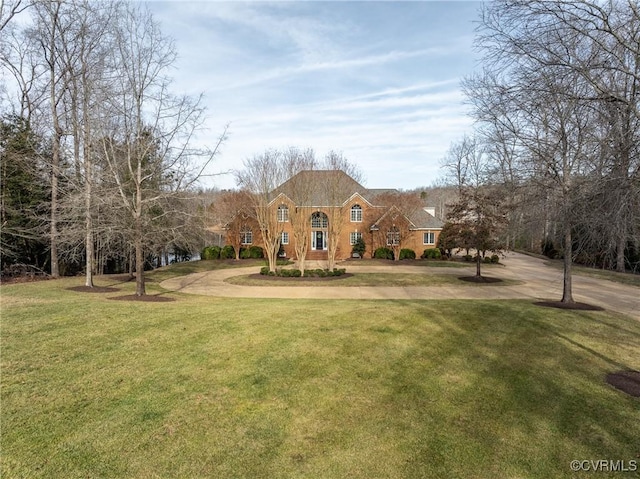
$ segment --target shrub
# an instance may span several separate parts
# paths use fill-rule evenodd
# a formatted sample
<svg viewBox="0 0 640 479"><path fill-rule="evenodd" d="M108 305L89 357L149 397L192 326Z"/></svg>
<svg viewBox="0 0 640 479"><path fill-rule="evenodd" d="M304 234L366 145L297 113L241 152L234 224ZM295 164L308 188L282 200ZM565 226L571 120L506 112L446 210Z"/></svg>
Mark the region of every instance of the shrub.
<svg viewBox="0 0 640 479"><path fill-rule="evenodd" d="M491 257L487 256L486 255L483 259L483 262L486 263L492 263Z"/></svg>
<svg viewBox="0 0 640 479"><path fill-rule="evenodd" d="M201 253L201 259L206 260L210 260L219 259L220 255L221 248L218 246L208 246L204 248L203 249Z"/></svg>
<svg viewBox="0 0 640 479"><path fill-rule="evenodd" d="M401 249L399 257L400 260L409 259L415 259L416 257L416 253L412 249L404 248L405 249Z"/></svg>
<svg viewBox="0 0 640 479"><path fill-rule="evenodd" d="M394 259L393 249L392 251L390 248L384 247L380 247L375 250L374 254L374 258L381 259Z"/></svg>
<svg viewBox="0 0 640 479"><path fill-rule="evenodd" d="M425 249L421 257L424 259L441 259L442 255L440 250L437 248L427 248L429 249Z"/></svg>
<svg viewBox="0 0 640 479"><path fill-rule="evenodd" d="M222 249L220 253L220 258L223 259L234 259L235 257L235 251L232 245L227 245L222 248Z"/></svg>
<svg viewBox="0 0 640 479"><path fill-rule="evenodd" d="M269 273L269 267L267 266L263 266L260 270L260 274L263 275L268 275Z"/></svg>
<svg viewBox="0 0 640 479"><path fill-rule="evenodd" d="M264 253L262 248L258 246L251 246L248 248L242 248L240 254L241 259L259 259L264 258Z"/></svg>
<svg viewBox="0 0 640 479"><path fill-rule="evenodd" d="M301 270L297 269L292 269L291 272L291 277L301 277L302 275L302 274Z"/></svg>
<svg viewBox="0 0 640 479"><path fill-rule="evenodd" d="M361 259L363 257L366 250L366 246L365 242L363 238L358 238L352 249L352 255L357 253Z"/></svg>
<svg viewBox="0 0 640 479"><path fill-rule="evenodd" d="M499 256L497 254L493 254L490 259L491 259L491 263L498 264L500 259Z"/></svg>
<svg viewBox="0 0 640 479"><path fill-rule="evenodd" d="M463 256L464 261L470 262L473 258L473 256L468 254Z"/></svg>

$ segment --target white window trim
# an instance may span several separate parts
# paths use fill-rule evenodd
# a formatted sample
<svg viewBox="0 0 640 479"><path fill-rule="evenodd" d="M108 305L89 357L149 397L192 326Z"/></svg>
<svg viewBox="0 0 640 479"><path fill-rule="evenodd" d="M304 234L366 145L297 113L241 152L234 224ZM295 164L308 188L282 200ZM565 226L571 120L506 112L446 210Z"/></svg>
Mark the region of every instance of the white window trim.
<svg viewBox="0 0 640 479"><path fill-rule="evenodd" d="M401 240L399 231L390 231L388 232L387 233L387 246L396 246L400 245Z"/></svg>
<svg viewBox="0 0 640 479"><path fill-rule="evenodd" d="M242 231L240 234L240 241L242 245L247 245L252 244L252 231ZM246 240L248 239L249 241Z"/></svg>
<svg viewBox="0 0 640 479"><path fill-rule="evenodd" d="M281 244L286 245L290 244L289 243L289 233L287 232L282 232L281 235ZM286 237L286 241L285 239Z"/></svg>
<svg viewBox="0 0 640 479"><path fill-rule="evenodd" d="M360 232L351 232L350 235L350 245L352 246L356 244L358 240L362 238L362 233Z"/></svg>
<svg viewBox="0 0 640 479"><path fill-rule="evenodd" d="M427 231L423 233L423 245L435 245L435 232L431 231ZM428 235L433 238L433 242L425 241L425 240L427 236Z"/></svg>
<svg viewBox="0 0 640 479"><path fill-rule="evenodd" d="M351 206L350 214L350 218L351 222L362 222L363 213L362 208L359 204L358 204Z"/></svg>
<svg viewBox="0 0 640 479"><path fill-rule="evenodd" d="M288 222L289 220L289 210L287 206L285 205L280 205L277 210L277 221L280 222Z"/></svg>

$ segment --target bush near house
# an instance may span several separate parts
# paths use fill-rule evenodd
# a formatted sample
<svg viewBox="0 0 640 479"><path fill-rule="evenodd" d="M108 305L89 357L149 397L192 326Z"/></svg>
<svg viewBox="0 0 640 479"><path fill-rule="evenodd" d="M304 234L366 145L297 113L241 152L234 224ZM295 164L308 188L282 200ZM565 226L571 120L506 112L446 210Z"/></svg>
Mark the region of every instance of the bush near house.
<svg viewBox="0 0 640 479"><path fill-rule="evenodd" d="M220 257L221 248L218 246L208 246L204 248L203 249L201 253L201 259L206 260L210 260L219 259Z"/></svg>
<svg viewBox="0 0 640 479"><path fill-rule="evenodd" d="M346 273L346 269L342 268L334 268L333 270L325 269L317 269L305 270L305 277L326 277L341 276ZM284 277L302 277L302 272L298 269L278 269L274 272L269 271L269 266L263 266L260 271L261 275Z"/></svg>
<svg viewBox="0 0 640 479"><path fill-rule="evenodd" d="M421 256L422 259L434 259L438 260L442 258L442 255L440 249L436 248L429 248L424 250L423 254Z"/></svg>
<svg viewBox="0 0 640 479"><path fill-rule="evenodd" d="M394 259L394 255L393 251L389 248L384 247L380 247L375 250L374 254L374 258L379 259L388 259L392 260Z"/></svg>
<svg viewBox="0 0 640 479"><path fill-rule="evenodd" d="M259 259L264 258L264 252L262 247L256 246L251 246L248 248L242 248L240 252L240 259Z"/></svg>
<svg viewBox="0 0 640 479"><path fill-rule="evenodd" d="M416 259L416 254L414 250L406 248L402 249L401 249L399 257L400 260L411 259Z"/></svg>
<svg viewBox="0 0 640 479"><path fill-rule="evenodd" d="M222 248L222 249L220 253L220 259L234 259L235 257L235 250L232 245L227 245Z"/></svg>
<svg viewBox="0 0 640 479"><path fill-rule="evenodd" d="M363 238L359 238L353 246L352 251L352 257L354 254L358 254L360 258L363 258L366 250L366 246L365 242Z"/></svg>

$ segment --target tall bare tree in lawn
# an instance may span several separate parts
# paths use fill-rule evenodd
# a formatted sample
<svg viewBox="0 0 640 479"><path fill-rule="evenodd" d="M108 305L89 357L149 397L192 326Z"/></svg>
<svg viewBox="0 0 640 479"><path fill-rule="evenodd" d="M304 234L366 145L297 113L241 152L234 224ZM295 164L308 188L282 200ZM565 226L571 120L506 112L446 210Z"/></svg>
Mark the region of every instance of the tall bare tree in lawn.
<svg viewBox="0 0 640 479"><path fill-rule="evenodd" d="M120 73L114 78L115 93L105 101L104 113L99 122L101 148L114 184L114 193L119 196L124 209L131 218L131 235L135 249L136 281L136 295L145 295L144 269L145 255L154 241L154 228L161 228L168 215L177 214L175 198L191 194L189 190L199 178L207 164L212 160L224 138L223 133L213 149L193 147L193 137L203 119L203 109L200 105L200 99L173 95L170 91L170 80L167 75L177 56L172 41L163 35L149 11L140 6L126 5L119 18L116 41L110 57L111 67Z"/></svg>

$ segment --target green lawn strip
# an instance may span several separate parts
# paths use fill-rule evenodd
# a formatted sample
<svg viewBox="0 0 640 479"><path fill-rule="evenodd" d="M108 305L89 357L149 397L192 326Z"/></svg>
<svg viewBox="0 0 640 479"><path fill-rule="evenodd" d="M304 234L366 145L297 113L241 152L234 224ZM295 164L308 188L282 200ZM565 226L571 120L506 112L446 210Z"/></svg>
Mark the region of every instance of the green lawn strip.
<svg viewBox="0 0 640 479"><path fill-rule="evenodd" d="M222 269L237 268L255 266L260 267L266 265L265 260L249 259L244 260L202 260L176 263L147 272L146 276L150 281L159 282L175 277L196 273Z"/></svg>
<svg viewBox="0 0 640 479"><path fill-rule="evenodd" d="M2 477L292 477L483 478L506 477L574 477L568 465L572 459L635 459L640 428L638 401L604 384L605 373L619 369L640 369L640 323L625 316L603 312L574 312L536 307L524 301L338 301L216 299L174 294L175 303L116 302L107 298L132 291L130 283L122 286L122 293L78 293L64 289L82 280L74 279L2 287Z"/></svg>
<svg viewBox="0 0 640 479"><path fill-rule="evenodd" d="M607 280L614 282L635 286L640 286L640 274L636 274L628 272L624 273L587 267L573 264L572 267L573 274ZM563 269L563 265L562 260L552 260L546 259L545 264L556 269Z"/></svg>
<svg viewBox="0 0 640 479"><path fill-rule="evenodd" d="M241 275L228 278L224 280L232 284L248 286L316 286L320 287L327 286L353 287L362 286L391 287L428 286L458 285L462 286L489 287L509 286L523 283L521 281L505 279L501 282L484 284L478 283L464 282L459 279L459 275L445 274L385 273L360 273L356 271L352 276L338 277L321 280L312 279L296 278L281 280L268 277L253 277L249 275ZM491 277L498 276L493 273L485 275Z"/></svg>

